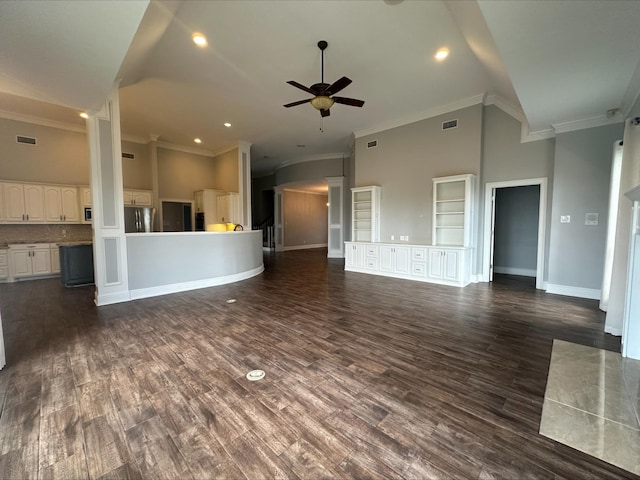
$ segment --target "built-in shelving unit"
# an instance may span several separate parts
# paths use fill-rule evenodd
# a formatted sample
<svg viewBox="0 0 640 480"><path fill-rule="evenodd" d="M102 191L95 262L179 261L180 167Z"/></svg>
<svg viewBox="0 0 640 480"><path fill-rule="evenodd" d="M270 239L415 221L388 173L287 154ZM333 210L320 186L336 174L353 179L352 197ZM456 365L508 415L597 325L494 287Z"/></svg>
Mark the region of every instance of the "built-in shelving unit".
<svg viewBox="0 0 640 480"><path fill-rule="evenodd" d="M471 223L475 182L475 175L471 174L433 178L433 221L432 244L440 246L472 246Z"/></svg>
<svg viewBox="0 0 640 480"><path fill-rule="evenodd" d="M352 233L351 240L357 242L375 242L379 241L379 221L380 195L381 187L378 186L352 187Z"/></svg>

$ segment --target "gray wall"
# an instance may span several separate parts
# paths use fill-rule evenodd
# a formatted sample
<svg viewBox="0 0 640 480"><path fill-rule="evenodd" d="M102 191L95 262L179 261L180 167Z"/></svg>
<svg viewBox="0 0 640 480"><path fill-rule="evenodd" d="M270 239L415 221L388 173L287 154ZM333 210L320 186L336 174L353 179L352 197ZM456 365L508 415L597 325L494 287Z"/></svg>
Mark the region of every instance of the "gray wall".
<svg viewBox="0 0 640 480"><path fill-rule="evenodd" d="M123 141L122 144L122 152L132 153L135 155L135 159L122 158L123 181L123 188L136 189L152 190L152 185L151 162L150 162L148 145Z"/></svg>
<svg viewBox="0 0 640 480"><path fill-rule="evenodd" d="M530 186L501 188L496 190L495 227L494 256L493 264L495 273L502 273L531 276L535 277L537 265L537 244L540 186Z"/></svg>
<svg viewBox="0 0 640 480"><path fill-rule="evenodd" d="M556 140L549 262L549 284L568 286L597 290L601 289L606 234L609 187L613 149L614 142L621 139L623 134L623 123L560 134L557 135ZM599 213L599 226L585 226L585 213ZM571 215L571 223L560 224L560 215Z"/></svg>
<svg viewBox="0 0 640 480"><path fill-rule="evenodd" d="M86 134L82 132L76 132L0 118L0 179L23 182L36 182L60 184L83 185L89 185L89 154ZM37 145L28 145L15 142L17 135L37 138Z"/></svg>
<svg viewBox="0 0 640 480"><path fill-rule="evenodd" d="M162 198L185 199L193 198L195 191L207 188L214 188L215 182L215 172L213 158L206 156L158 148L158 196Z"/></svg>
<svg viewBox="0 0 640 480"><path fill-rule="evenodd" d="M381 185L381 221L380 238L382 242L390 242L392 234L397 240L400 235L408 235L410 243L431 243L433 186L431 178L468 173L479 174L481 161L482 105L475 106L355 139L355 186ZM453 119L458 119L458 128L442 131L441 123ZM378 140L378 147L368 149L366 143L372 140Z"/></svg>
<svg viewBox="0 0 640 480"><path fill-rule="evenodd" d="M479 227L477 265L477 273L482 271L483 236L485 187L486 183L519 180L534 178L548 178L547 207L546 215L547 219L545 245L545 281L548 277L548 259L550 235L555 146L555 139L547 139L521 143L521 123L495 106L487 106L485 110L483 127L482 168L480 179L480 189L478 215Z"/></svg>
<svg viewBox="0 0 640 480"><path fill-rule="evenodd" d="M284 190L283 195L283 212L285 224L284 231L284 247L303 247L309 245L322 245L327 244L328 236L328 221L327 204L328 198L326 194L314 194L296 191Z"/></svg>

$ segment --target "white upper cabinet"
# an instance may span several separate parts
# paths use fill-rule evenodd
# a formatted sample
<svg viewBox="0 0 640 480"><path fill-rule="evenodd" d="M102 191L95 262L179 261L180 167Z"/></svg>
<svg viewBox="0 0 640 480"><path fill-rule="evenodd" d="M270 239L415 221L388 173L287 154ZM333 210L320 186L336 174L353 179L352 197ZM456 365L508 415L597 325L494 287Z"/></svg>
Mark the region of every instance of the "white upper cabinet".
<svg viewBox="0 0 640 480"><path fill-rule="evenodd" d="M4 203L4 221L12 223L33 222L45 222L43 186L17 183L4 183L3 187Z"/></svg>
<svg viewBox="0 0 640 480"><path fill-rule="evenodd" d="M153 200L153 196L151 191L145 190L124 190L124 205L147 206L152 206Z"/></svg>
<svg viewBox="0 0 640 480"><path fill-rule="evenodd" d="M55 186L44 186L44 192L46 221L54 223L79 223L80 219L78 201L78 194L77 187Z"/></svg>
<svg viewBox="0 0 640 480"><path fill-rule="evenodd" d="M352 230L351 241L356 242L378 242L379 238L380 224L379 220L381 188L378 186L352 187Z"/></svg>
<svg viewBox="0 0 640 480"><path fill-rule="evenodd" d="M432 244L440 246L472 246L472 223L474 206L475 186L475 175L471 174L433 178L433 197Z"/></svg>

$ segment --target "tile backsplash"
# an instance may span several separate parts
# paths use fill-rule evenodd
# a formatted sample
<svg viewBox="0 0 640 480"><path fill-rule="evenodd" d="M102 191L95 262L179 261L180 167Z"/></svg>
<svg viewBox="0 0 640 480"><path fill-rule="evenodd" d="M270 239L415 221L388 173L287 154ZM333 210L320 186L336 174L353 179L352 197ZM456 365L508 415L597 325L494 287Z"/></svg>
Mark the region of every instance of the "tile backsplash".
<svg viewBox="0 0 640 480"><path fill-rule="evenodd" d="M90 224L4 224L0 224L0 245L15 243L48 243L65 242L88 241L92 241L92 229Z"/></svg>

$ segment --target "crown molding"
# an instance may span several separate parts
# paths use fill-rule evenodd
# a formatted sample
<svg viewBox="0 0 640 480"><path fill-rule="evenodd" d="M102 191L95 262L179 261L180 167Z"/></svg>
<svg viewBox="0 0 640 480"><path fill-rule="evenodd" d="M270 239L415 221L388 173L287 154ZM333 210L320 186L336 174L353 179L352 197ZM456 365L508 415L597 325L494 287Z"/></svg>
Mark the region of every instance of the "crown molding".
<svg viewBox="0 0 640 480"><path fill-rule="evenodd" d="M121 140L126 141L131 143L144 144L144 145L148 144L150 140L143 137L125 134L121 134Z"/></svg>
<svg viewBox="0 0 640 480"><path fill-rule="evenodd" d="M204 149L200 149L193 147L179 145L166 142L157 142L157 146L164 149L199 155L213 157L213 152Z"/></svg>
<svg viewBox="0 0 640 480"><path fill-rule="evenodd" d="M336 153L318 154L299 158L292 160L288 160L280 163L274 168L273 173L282 168L295 164L316 161L324 160L343 159L348 156L341 152Z"/></svg>
<svg viewBox="0 0 640 480"><path fill-rule="evenodd" d="M552 129L546 129L532 132L524 113L520 107L514 105L499 95L492 93L487 95L484 105L486 106L493 105L499 108L513 118L521 123L521 135L520 142L524 143L553 138L555 137L555 131Z"/></svg>
<svg viewBox="0 0 640 480"><path fill-rule="evenodd" d="M219 149L215 150L212 152L212 156L216 157L226 153L235 149L239 149L239 145L229 145L231 146L226 146Z"/></svg>
<svg viewBox="0 0 640 480"><path fill-rule="evenodd" d="M485 98L485 93L464 99L445 105L437 107L411 115L383 123L373 127L356 131L354 134L355 138L359 138L413 123L472 106L483 103Z"/></svg>
<svg viewBox="0 0 640 480"><path fill-rule="evenodd" d="M526 143L534 141L549 139L555 138L556 132L552 128L541 130L535 131L531 131L531 130L527 122L521 124L521 143Z"/></svg>
<svg viewBox="0 0 640 480"><path fill-rule="evenodd" d="M584 129L591 128L619 123L623 123L624 119L620 113L617 114L610 117L606 115L598 115L591 117L584 118L571 121L552 124L552 126L556 134L561 133L565 133Z"/></svg>
<svg viewBox="0 0 640 480"><path fill-rule="evenodd" d="M327 196L328 194L328 189L325 191L320 192L311 190L300 190L293 188L287 188L285 183L284 186L283 191L286 192L290 192L306 194L323 196Z"/></svg>
<svg viewBox="0 0 640 480"><path fill-rule="evenodd" d="M42 126L70 131L78 133L85 133L87 129L83 126L81 126L64 122L46 119L39 117L2 110L0 110L0 118L1 118L32 124Z"/></svg>

